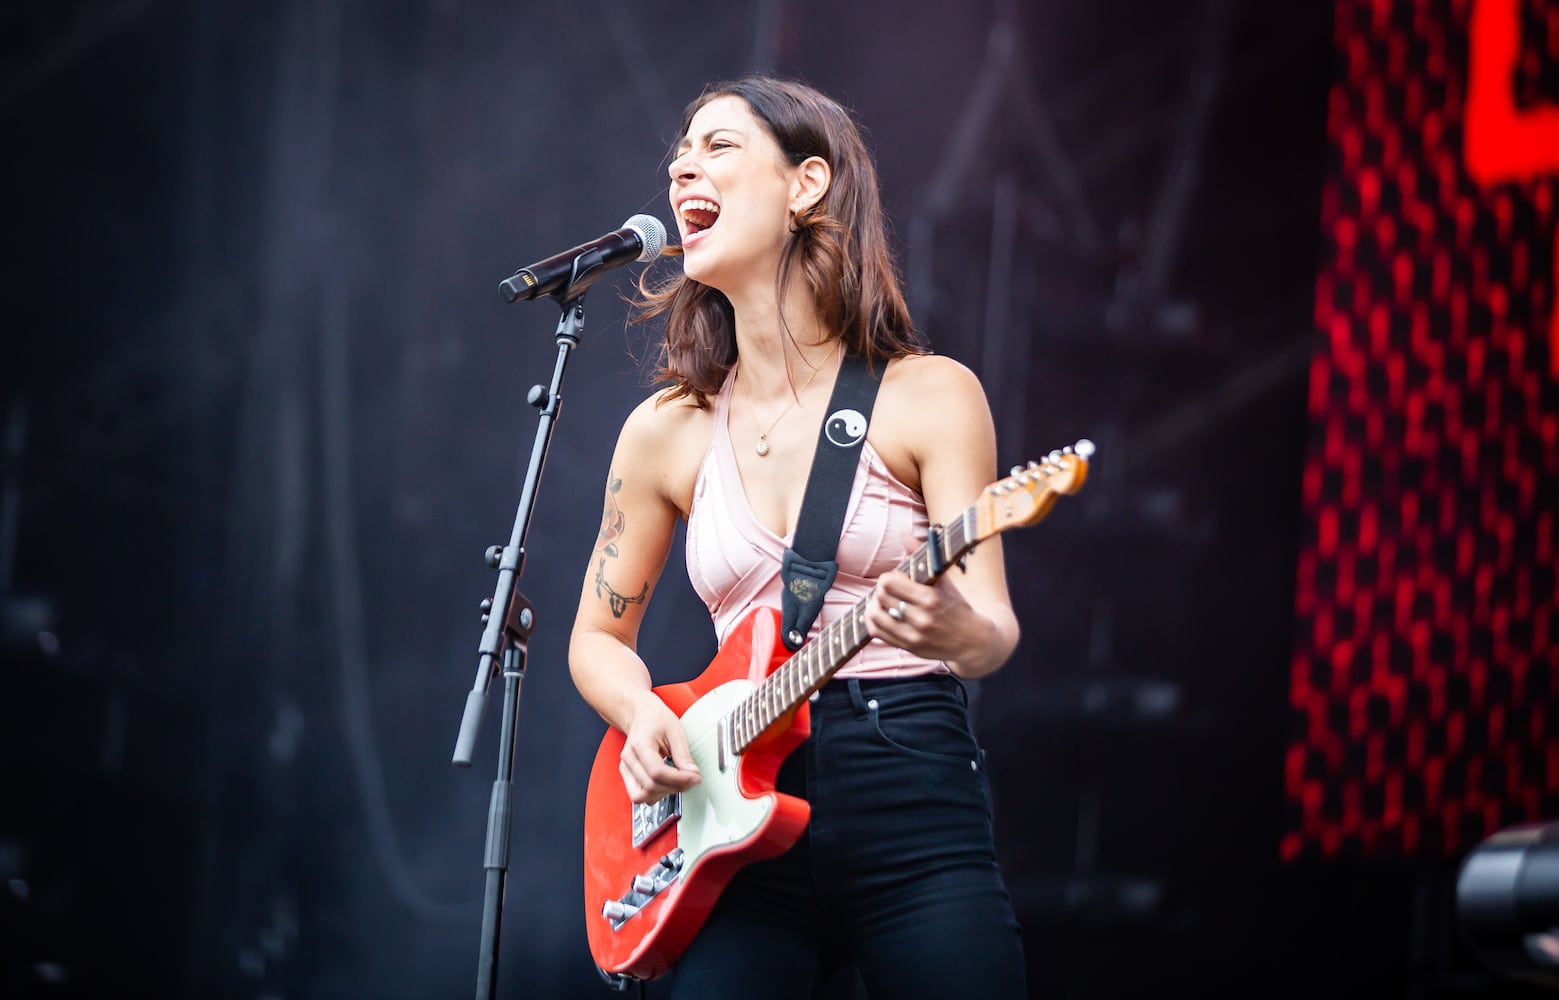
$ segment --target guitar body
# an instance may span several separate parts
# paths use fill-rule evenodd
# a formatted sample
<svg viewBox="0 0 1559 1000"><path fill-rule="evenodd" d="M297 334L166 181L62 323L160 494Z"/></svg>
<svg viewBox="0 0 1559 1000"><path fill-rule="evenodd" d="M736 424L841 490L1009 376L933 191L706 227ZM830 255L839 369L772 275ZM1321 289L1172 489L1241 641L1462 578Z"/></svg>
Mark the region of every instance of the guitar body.
<svg viewBox="0 0 1559 1000"><path fill-rule="evenodd" d="M739 623L701 676L689 682L656 687L654 691L683 721L693 758L701 773L701 783L680 795L680 815L666 817L630 803L618 768L625 734L609 728L595 758L587 790L585 820L585 913L589 946L596 963L605 971L649 980L667 972L696 935L724 887L743 865L784 852L800 837L811 811L806 801L774 791L781 762L809 735L808 705L804 702L766 730L740 757L731 752L721 725L731 710L792 655L779 638L779 612L758 607ZM615 919L602 912L614 900L620 908Z"/></svg>

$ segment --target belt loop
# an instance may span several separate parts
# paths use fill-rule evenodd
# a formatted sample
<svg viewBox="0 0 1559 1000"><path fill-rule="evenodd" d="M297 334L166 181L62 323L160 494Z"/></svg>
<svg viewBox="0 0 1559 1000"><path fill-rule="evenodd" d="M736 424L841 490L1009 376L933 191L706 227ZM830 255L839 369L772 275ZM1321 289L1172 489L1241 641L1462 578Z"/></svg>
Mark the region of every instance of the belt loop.
<svg viewBox="0 0 1559 1000"><path fill-rule="evenodd" d="M845 679L853 710L857 718L865 718L868 714L866 699L862 692L859 679L854 677Z"/></svg>
<svg viewBox="0 0 1559 1000"><path fill-rule="evenodd" d="M955 674L950 673L946 675L953 681L959 698L966 713L969 707L969 695L968 686L964 680Z"/></svg>

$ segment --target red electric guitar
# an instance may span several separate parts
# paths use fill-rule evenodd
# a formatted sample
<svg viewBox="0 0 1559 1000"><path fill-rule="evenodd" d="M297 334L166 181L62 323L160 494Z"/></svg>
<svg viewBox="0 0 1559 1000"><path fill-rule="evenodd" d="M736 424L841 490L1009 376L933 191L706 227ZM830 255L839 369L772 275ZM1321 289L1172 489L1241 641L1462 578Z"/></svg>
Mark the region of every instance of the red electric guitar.
<svg viewBox="0 0 1559 1000"><path fill-rule="evenodd" d="M702 782L687 791L644 806L630 802L618 768L625 735L609 728L595 759L587 790L584 843L586 924L591 953L603 973L649 980L666 973L688 946L731 877L746 864L780 854L799 838L811 812L807 801L775 792L775 779L783 759L809 735L808 697L870 640L864 620L868 596L792 655L779 636L779 611L756 607L730 634L707 669L694 681L657 687L654 692L680 716ZM1081 489L1094 445L1084 440L987 487L978 499L897 568L918 582L930 584L987 537L1041 520L1060 496Z"/></svg>

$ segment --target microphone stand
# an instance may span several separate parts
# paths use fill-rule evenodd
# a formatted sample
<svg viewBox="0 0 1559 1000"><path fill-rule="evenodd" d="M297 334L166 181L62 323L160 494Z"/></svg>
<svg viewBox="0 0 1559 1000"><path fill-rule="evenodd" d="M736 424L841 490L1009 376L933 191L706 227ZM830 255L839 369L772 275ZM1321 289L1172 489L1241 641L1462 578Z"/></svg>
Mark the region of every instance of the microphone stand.
<svg viewBox="0 0 1559 1000"><path fill-rule="evenodd" d="M601 276L601 252L593 249L575 260L571 280L552 296L562 307L556 333L558 350L550 387L532 386L527 401L540 410L540 417L510 541L506 546L491 546L486 553L487 563L499 572L493 597L481 602L485 627L479 649L479 665L474 688L468 693L453 759L454 766L469 767L490 682L501 672L504 688L498 768L489 804L484 863L486 878L476 994L477 1000L491 1000L496 994L498 978L498 944L513 818L513 769L520 690L524 678L528 640L536 624L533 604L516 589L525 561L524 545L534 510L536 492L562 399L561 389L569 354L580 342L584 319L583 300L586 289ZM513 302L508 281L503 283L504 294Z"/></svg>

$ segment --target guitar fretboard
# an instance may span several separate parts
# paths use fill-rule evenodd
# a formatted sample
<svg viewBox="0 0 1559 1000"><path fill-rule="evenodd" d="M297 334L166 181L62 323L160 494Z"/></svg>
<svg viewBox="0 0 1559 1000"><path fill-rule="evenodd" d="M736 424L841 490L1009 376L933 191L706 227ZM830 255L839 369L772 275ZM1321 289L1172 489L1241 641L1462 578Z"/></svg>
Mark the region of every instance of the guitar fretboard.
<svg viewBox="0 0 1559 1000"><path fill-rule="evenodd" d="M873 596L869 594L824 629L770 676L757 689L733 709L729 717L732 743L738 753L743 752L768 728L799 705L819 688L871 639L865 621L866 609ZM970 507L895 568L920 584L932 583L975 546L975 506Z"/></svg>

